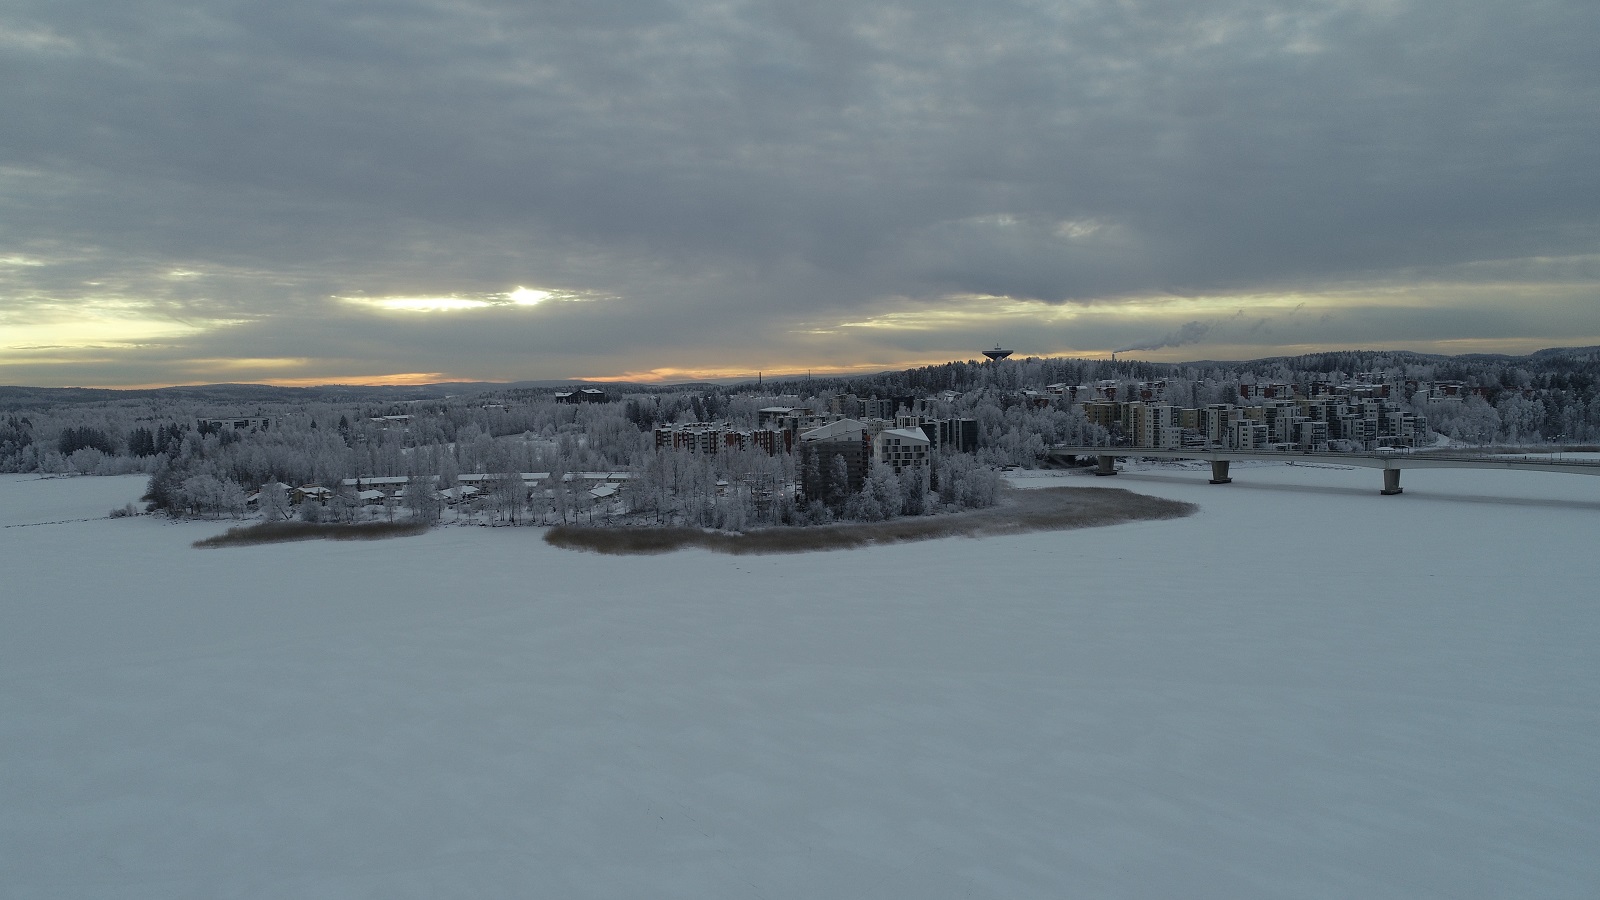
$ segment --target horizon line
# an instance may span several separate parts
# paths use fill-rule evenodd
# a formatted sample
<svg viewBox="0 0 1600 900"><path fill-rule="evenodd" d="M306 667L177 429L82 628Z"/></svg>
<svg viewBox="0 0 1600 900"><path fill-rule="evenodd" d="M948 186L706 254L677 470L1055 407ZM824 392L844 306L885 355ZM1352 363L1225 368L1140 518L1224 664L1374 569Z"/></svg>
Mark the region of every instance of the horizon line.
<svg viewBox="0 0 1600 900"><path fill-rule="evenodd" d="M451 378L442 373L412 373L370 377L360 380L273 379L241 382L229 381L137 384L133 385L0 385L0 389L141 391L228 387L267 387L285 389L354 388L430 388L478 385L508 386L526 384L555 388L565 385L643 385L664 387L680 384L709 383L734 384L759 381L787 381L820 377L859 377L905 371L915 368L962 363L990 366L991 361L972 359L950 359L934 362L917 362L900 366L875 364L817 367L801 372L729 372L725 370L691 370L665 369L609 375L562 378L531 378L510 380ZM1127 357L1125 351L1100 351L1088 354L1011 357L1003 363L1016 363L1031 360L1071 360L1150 365L1245 364L1326 353L1387 353L1451 359L1464 356L1502 356L1515 359L1555 351L1578 351L1600 347L1560 346L1543 348L1520 354L1475 352L1448 354L1393 348L1333 348L1232 360L1207 359L1166 361ZM421 380L431 375L438 380Z"/></svg>

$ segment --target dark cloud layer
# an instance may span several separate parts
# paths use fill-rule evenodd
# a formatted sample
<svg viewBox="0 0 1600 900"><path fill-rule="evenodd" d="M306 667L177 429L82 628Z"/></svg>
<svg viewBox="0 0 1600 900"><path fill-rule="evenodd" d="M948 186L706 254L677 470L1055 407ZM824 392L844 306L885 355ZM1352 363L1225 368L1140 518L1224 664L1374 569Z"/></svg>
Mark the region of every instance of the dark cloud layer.
<svg viewBox="0 0 1600 900"><path fill-rule="evenodd" d="M383 355L427 353L442 371L483 378L603 373L517 366L503 342L619 370L688 365L727 340L764 341L778 359L818 349L784 336L910 304L962 299L981 321L986 297L1099 309L1143 303L1097 345L1066 338L1048 349L1133 346L1202 318L1180 308L1150 320L1150 298L1317 294L1359 283L1393 291L1426 272L1433 283L1504 281L1508 296L1538 297L1546 282L1594 284L1599 240L1600 6L1591 2L1193 2L1061 3L479 2L427 0L381 3L16 0L0 16L0 328L79 302L87 315L137 307L198 328L170 342L178 358L271 353L331 361L322 344L371 344L362 366L420 371ZM506 292L519 284L590 292L608 300L489 314L377 316L331 298ZM1489 321L1434 297L1440 338L1492 338ZM73 380L69 362L53 368L12 367L36 380ZM1257 327L1257 340L1311 341L1304 333Z"/></svg>

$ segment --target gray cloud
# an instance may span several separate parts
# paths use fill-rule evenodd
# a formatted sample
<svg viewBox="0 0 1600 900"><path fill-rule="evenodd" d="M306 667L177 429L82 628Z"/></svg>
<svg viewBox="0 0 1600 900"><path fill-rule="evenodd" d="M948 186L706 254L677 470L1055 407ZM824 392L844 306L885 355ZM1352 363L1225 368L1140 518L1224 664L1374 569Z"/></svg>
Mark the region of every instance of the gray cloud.
<svg viewBox="0 0 1600 900"><path fill-rule="evenodd" d="M452 335L441 369L470 369L475 340L561 348L574 359L624 348L675 365L727 340L772 340L795 320L854 316L892 297L933 303L949 295L1004 296L1104 308L1133 297L1310 291L1347 282L1400 285L1421 276L1600 282L1600 176L1591 162L1600 131L1600 9L1588 2L1426 4L1362 0L1091 3L609 3L406 0L382 4L18 0L0 18L0 258L18 253L48 264L0 269L0 317L115 290L182 321L246 321L255 347L299 348L365 340L351 329L393 331L397 348ZM452 322L417 317L354 322L329 296L503 292L520 283L614 296L605 307ZM173 269L203 273L186 283L170 280Z"/></svg>

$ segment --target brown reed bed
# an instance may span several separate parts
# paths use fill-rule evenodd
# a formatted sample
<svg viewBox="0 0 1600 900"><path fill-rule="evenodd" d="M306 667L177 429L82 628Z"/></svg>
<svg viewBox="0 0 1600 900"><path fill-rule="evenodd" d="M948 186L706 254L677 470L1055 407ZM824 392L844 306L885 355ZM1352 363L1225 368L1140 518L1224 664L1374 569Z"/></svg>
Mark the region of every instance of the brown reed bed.
<svg viewBox="0 0 1600 900"><path fill-rule="evenodd" d="M617 555L659 554L687 548L697 548L732 554L794 553L842 549L950 537L982 537L1040 531L1096 527L1133 521L1168 519L1190 515L1199 509L1195 505L1135 493L1124 489L1056 487L1011 492L1002 506L935 516L907 517L872 523L842 523L822 526L758 528L735 534L687 527L621 526L557 526L546 531L545 541L562 548Z"/></svg>
<svg viewBox="0 0 1600 900"><path fill-rule="evenodd" d="M295 521L281 521L230 528L223 534L196 541L192 546L203 549L310 540L374 540L415 535L427 532L427 524L413 521L358 523L310 523Z"/></svg>

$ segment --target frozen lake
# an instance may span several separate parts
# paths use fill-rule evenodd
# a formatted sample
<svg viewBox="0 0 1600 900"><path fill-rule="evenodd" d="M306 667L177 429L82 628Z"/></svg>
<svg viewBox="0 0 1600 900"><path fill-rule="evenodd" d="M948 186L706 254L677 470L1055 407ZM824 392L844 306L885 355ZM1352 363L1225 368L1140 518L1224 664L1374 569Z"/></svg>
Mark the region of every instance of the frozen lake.
<svg viewBox="0 0 1600 900"><path fill-rule="evenodd" d="M1235 463L1233 485L1208 486L1208 466L1164 466L1108 478L1017 473L1017 483L1118 487L1201 504L1194 517L1093 529L786 556L602 557L547 548L536 529L447 528L397 541L285 544L200 552L189 543L227 525L103 517L144 490L143 478L0 480L0 796L0 896L9 897L1137 897L1591 897L1600 881L1600 603L1600 477L1492 471L1407 470L1403 496L1380 498L1373 470Z"/></svg>

